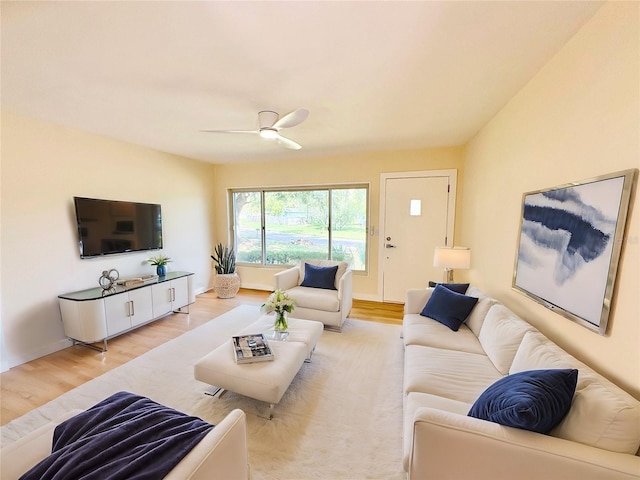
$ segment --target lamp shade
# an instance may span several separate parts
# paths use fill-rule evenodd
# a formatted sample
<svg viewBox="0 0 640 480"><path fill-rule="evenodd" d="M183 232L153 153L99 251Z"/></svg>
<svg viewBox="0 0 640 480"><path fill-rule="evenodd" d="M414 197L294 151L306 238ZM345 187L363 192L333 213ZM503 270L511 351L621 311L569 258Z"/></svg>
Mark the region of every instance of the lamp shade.
<svg viewBox="0 0 640 480"><path fill-rule="evenodd" d="M449 269L466 269L470 268L470 249L465 247L436 247L434 254L434 266Z"/></svg>

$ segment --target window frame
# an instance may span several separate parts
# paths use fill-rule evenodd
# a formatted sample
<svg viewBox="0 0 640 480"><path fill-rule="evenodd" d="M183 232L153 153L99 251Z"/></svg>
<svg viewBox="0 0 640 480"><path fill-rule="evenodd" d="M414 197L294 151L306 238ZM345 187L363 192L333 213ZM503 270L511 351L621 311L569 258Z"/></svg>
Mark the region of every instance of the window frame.
<svg viewBox="0 0 640 480"><path fill-rule="evenodd" d="M327 240L328 244L328 254L331 258L333 237L332 201L332 190L364 189L366 197L365 204L364 269L351 269L356 274L367 274L369 270L369 261L371 236L370 231L371 226L370 211L370 183L356 183L312 185L296 185L265 187L249 187L231 188L227 190L229 210L229 230L231 238L231 243L236 251L238 246L237 230L234 194L243 192L260 193L260 238L261 248L260 263L236 261L237 265L262 268L281 268L293 265L291 264L277 264L265 263L266 257L266 226L265 193L272 192L328 191L328 197L328 228Z"/></svg>

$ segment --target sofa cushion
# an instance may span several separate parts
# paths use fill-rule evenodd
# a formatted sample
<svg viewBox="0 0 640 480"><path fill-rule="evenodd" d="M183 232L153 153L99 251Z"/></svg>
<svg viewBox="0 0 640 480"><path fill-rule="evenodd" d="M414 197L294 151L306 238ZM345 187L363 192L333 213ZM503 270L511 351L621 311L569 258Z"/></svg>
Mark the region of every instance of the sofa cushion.
<svg viewBox="0 0 640 480"><path fill-rule="evenodd" d="M504 306L500 304L494 304L489 310L483 323L478 337L484 350L495 366L503 375L507 375L522 339L526 332L536 330L532 326L520 318Z"/></svg>
<svg viewBox="0 0 640 480"><path fill-rule="evenodd" d="M423 288L419 289L408 289L405 298L405 302L403 311L404 315L411 314L419 314L423 309L431 295L433 291L433 288Z"/></svg>
<svg viewBox="0 0 640 480"><path fill-rule="evenodd" d="M307 263L305 265L305 274L301 286L306 287L338 290L336 289L335 283L335 279L338 268L338 265L324 267L312 265Z"/></svg>
<svg viewBox="0 0 640 480"><path fill-rule="evenodd" d="M332 312L338 312L340 308L340 302L338 298L338 292L334 290L311 288L299 286L288 290L289 295L296 299L296 307ZM291 315L295 318L296 314L295 309Z"/></svg>
<svg viewBox="0 0 640 480"><path fill-rule="evenodd" d="M421 315L431 318L445 325L454 331L458 330L476 304L478 299L474 297L468 297L453 291L441 285L437 285L435 288L421 313Z"/></svg>
<svg viewBox="0 0 640 480"><path fill-rule="evenodd" d="M552 369L548 370L534 370L521 372L504 377L493 384L479 396L469 412L469 416L497 423L511 427L519 428L545 434L557 425L567 413L571 405L577 382L578 370L574 369Z"/></svg>
<svg viewBox="0 0 640 480"><path fill-rule="evenodd" d="M470 285L465 293L465 294L479 298L488 297L488 295L477 287L473 285Z"/></svg>
<svg viewBox="0 0 640 480"><path fill-rule="evenodd" d="M490 360L485 355L416 345L406 345L405 353L404 393L415 392L426 393L472 404L484 390L502 376L495 368Z"/></svg>
<svg viewBox="0 0 640 480"><path fill-rule="evenodd" d="M553 436L616 452L635 454L640 446L640 402L572 356L538 332L529 332L524 337L515 357L510 371L513 373L525 370L548 368L576 368L580 371L572 407L560 424L549 433Z"/></svg>
<svg viewBox="0 0 640 480"><path fill-rule="evenodd" d="M490 308L498 302L493 298L488 296L483 292L474 286L470 286L465 294L468 296L475 297L479 299L475 307L467 318L465 322L475 335L479 336L482 325Z"/></svg>
<svg viewBox="0 0 640 480"><path fill-rule="evenodd" d="M346 271L348 267L348 262L337 262L332 260L314 259L301 259L299 266L299 274L298 285L300 285L304 279L305 273L305 264L323 267L329 267L337 265L338 267L335 277L335 287L338 288L340 280Z"/></svg>
<svg viewBox="0 0 640 480"><path fill-rule="evenodd" d="M446 326L432 319L416 314L407 314L403 320L403 340L405 345L420 345L462 351L471 353L484 354L481 344L471 330L463 323L457 332L453 332Z"/></svg>
<svg viewBox="0 0 640 480"><path fill-rule="evenodd" d="M457 293L465 294L470 284L468 283L441 283L430 281L429 280L428 285L430 288L434 288L438 285L441 285Z"/></svg>

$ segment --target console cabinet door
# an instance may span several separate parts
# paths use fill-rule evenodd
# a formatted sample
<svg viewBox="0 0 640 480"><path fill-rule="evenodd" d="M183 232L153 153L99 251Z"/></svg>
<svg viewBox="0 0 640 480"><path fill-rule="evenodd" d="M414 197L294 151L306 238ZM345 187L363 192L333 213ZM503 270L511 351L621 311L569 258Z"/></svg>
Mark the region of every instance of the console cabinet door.
<svg viewBox="0 0 640 480"><path fill-rule="evenodd" d="M171 282L164 282L152 285L151 289L153 300L153 316L156 318L167 314L172 311L172 297Z"/></svg>
<svg viewBox="0 0 640 480"><path fill-rule="evenodd" d="M189 302L189 294L188 281L187 277L184 277L152 285L153 305L153 314L155 318L165 315L182 307L186 306Z"/></svg>
<svg viewBox="0 0 640 480"><path fill-rule="evenodd" d="M115 295L104 297L107 326L107 330L108 336L112 336L131 328L131 316L132 306L131 306L128 293L124 293Z"/></svg>
<svg viewBox="0 0 640 480"><path fill-rule="evenodd" d="M183 277L171 281L173 291L172 304L172 310L176 310L189 304L189 294L188 281L187 277Z"/></svg>
<svg viewBox="0 0 640 480"><path fill-rule="evenodd" d="M132 303L131 327L134 327L150 321L154 318L152 302L152 292L150 288L138 288L140 289L133 290L129 292L129 299Z"/></svg>

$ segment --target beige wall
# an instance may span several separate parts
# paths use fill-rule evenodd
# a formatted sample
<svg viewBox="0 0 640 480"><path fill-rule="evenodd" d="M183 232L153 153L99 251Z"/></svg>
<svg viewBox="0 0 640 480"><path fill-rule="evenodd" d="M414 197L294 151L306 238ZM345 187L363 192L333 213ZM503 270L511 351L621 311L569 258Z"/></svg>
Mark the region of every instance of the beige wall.
<svg viewBox="0 0 640 480"><path fill-rule="evenodd" d="M145 263L152 253L133 253L81 260L78 253L73 196L79 196L158 203L162 205L165 253L174 259L168 269L195 272L195 291L202 291L208 286L211 267L209 258L212 242L212 221L213 201L210 186L213 175L212 165L171 155L13 115L3 112L1 139L1 207L2 285L1 298L2 314L3 366L14 366L68 345L64 337L57 300L59 294L98 286L98 279L104 269L117 268L123 278L153 272L155 268Z"/></svg>
<svg viewBox="0 0 640 480"><path fill-rule="evenodd" d="M640 355L639 280L640 260L639 249L640 197L636 194L632 202L629 226L623 251L613 307L607 336L600 336L546 309L511 289L522 196L525 192L640 166L640 72L639 4L634 1L607 4L469 144L465 166L462 241L473 250L473 268L469 273L470 280L498 298L572 353L640 396Z"/></svg>
<svg viewBox="0 0 640 480"><path fill-rule="evenodd" d="M463 166L464 149L460 147L423 150L386 152L331 157L309 160L291 160L278 162L225 165L216 166L215 183L216 199L215 232L220 241L226 242L229 237L227 192L229 188L299 185L316 185L340 183L367 183L370 187L370 221L376 232L370 239L369 264L367 273L354 275L354 297L362 299L381 300L378 290L378 246L380 173L448 169L458 169L458 186L464 177ZM238 271L244 287L263 289L273 289L273 274L282 268L239 266ZM459 206L462 196L461 189L457 191L457 203Z"/></svg>

